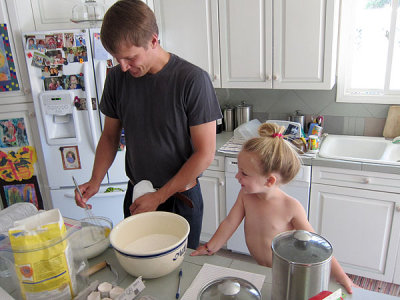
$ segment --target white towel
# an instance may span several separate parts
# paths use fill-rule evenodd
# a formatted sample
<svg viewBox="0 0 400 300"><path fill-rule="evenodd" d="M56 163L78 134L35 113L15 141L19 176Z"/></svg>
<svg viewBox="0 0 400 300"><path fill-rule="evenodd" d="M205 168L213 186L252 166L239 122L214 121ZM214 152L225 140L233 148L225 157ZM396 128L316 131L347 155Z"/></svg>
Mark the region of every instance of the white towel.
<svg viewBox="0 0 400 300"><path fill-rule="evenodd" d="M138 198L147 193L156 191L153 186L151 182L147 180L143 180L139 182L134 186L132 201L132 203Z"/></svg>

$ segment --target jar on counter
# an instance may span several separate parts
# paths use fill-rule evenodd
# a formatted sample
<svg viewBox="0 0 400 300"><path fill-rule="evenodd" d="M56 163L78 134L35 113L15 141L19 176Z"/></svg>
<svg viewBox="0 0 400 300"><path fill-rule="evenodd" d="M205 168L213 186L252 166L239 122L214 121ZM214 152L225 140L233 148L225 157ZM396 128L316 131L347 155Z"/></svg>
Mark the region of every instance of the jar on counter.
<svg viewBox="0 0 400 300"><path fill-rule="evenodd" d="M241 104L237 105L236 107L236 111L235 116L236 114L235 126L236 128L242 124L249 122L252 118L252 109L253 111L252 105L247 104L245 101L242 101Z"/></svg>

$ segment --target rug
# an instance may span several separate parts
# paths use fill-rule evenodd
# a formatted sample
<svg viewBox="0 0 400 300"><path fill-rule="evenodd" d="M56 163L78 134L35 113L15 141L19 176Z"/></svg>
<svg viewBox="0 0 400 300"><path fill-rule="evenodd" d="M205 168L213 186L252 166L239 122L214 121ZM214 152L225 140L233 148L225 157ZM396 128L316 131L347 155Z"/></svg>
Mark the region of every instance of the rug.
<svg viewBox="0 0 400 300"><path fill-rule="evenodd" d="M367 290L371 290L371 291L383 293L394 296L400 297L400 285L395 284L376 280L364 277L348 274L349 278L356 284L362 288Z"/></svg>

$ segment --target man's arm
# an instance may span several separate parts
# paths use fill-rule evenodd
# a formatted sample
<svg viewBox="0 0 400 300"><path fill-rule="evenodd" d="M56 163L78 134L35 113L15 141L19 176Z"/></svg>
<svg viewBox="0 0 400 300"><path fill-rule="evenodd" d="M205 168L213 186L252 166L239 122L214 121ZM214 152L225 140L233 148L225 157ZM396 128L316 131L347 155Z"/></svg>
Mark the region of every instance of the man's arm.
<svg viewBox="0 0 400 300"><path fill-rule="evenodd" d="M155 192L146 194L136 199L130 208L132 214L148 211L154 211L159 205L167 200L171 196L177 192L185 190L187 186L189 186L211 163L213 161L216 149L216 121L210 122L195 126L190 127L191 138L194 152L181 168L176 175L169 180L165 185Z"/></svg>
<svg viewBox="0 0 400 300"><path fill-rule="evenodd" d="M101 183L109 168L112 164L116 155L118 149L122 127L120 120L108 117L105 117L105 123L103 131L96 149L95 159L94 162L91 179L86 183L79 186L81 192L83 196L82 200L77 190L75 193L76 204L81 207L85 207L87 200L98 192Z"/></svg>

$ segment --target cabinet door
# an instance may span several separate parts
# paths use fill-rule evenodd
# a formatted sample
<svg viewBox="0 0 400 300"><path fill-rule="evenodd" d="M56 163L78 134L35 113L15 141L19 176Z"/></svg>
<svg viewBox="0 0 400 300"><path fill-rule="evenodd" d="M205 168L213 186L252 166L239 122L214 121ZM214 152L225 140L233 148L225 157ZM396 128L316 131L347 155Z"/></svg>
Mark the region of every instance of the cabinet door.
<svg viewBox="0 0 400 300"><path fill-rule="evenodd" d="M400 224L399 212L395 208L400 202L397 196L391 193L379 192L317 184L312 184L311 190L310 211L309 219L311 224L316 232L329 240L333 247L333 253L346 272L389 282L393 280L394 269L399 242Z"/></svg>
<svg viewBox="0 0 400 300"><path fill-rule="evenodd" d="M272 0L263 0L255 1L237 0L233 1L225 0L219 0L221 55L221 65L222 87L249 88L272 88L271 76L272 72Z"/></svg>
<svg viewBox="0 0 400 300"><path fill-rule="evenodd" d="M225 203L225 195L224 172L206 170L203 172L203 176L199 178L202 194L204 206L203 219L201 235L200 240L205 242L210 239L217 229L220 223L224 219Z"/></svg>
<svg viewBox="0 0 400 300"><path fill-rule="evenodd" d="M339 0L274 0L274 64L273 87L280 89L331 89L335 82L336 62Z"/></svg>
<svg viewBox="0 0 400 300"><path fill-rule="evenodd" d="M200 67L209 73L214 87L221 87L220 78L219 44L218 21L218 2L214 0L154 0L154 8L159 27L161 43L164 49L175 54Z"/></svg>

